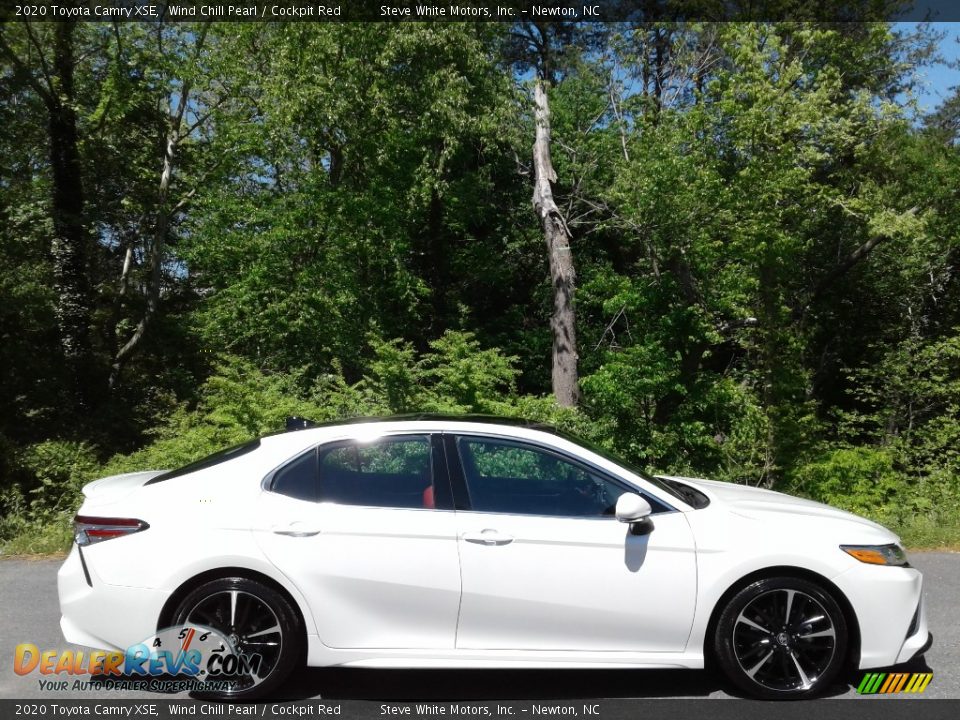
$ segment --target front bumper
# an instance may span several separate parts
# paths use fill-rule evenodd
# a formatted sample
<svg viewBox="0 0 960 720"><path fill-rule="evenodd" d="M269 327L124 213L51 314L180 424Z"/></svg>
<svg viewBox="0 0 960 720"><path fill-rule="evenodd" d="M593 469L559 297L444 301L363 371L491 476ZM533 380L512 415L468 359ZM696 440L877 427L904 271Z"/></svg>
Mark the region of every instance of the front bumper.
<svg viewBox="0 0 960 720"><path fill-rule="evenodd" d="M859 625L860 645L859 669L865 669L889 666L909 660L924 649L930 635L927 623L927 614L923 597L923 581L921 573L914 568L906 567L902 568L861 564L835 577L833 581L851 603Z"/></svg>
<svg viewBox="0 0 960 720"><path fill-rule="evenodd" d="M924 599L921 594L921 599L917 609L918 617L918 622L911 627L896 660L897 663L905 662L916 656L925 652L932 646L933 638L928 629Z"/></svg>
<svg viewBox="0 0 960 720"><path fill-rule="evenodd" d="M105 584L97 574L94 567L87 563L85 571L78 548L75 544L58 573L58 591L62 617L59 625L67 642L98 648L124 650L153 636L156 630L156 622L167 596L165 592L142 588Z"/></svg>

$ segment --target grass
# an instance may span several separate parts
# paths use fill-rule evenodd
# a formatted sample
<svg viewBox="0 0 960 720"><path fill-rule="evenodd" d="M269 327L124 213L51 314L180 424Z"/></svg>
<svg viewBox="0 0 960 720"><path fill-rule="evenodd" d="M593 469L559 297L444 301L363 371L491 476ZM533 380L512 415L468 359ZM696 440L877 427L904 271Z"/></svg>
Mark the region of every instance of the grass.
<svg viewBox="0 0 960 720"><path fill-rule="evenodd" d="M960 522L949 523L945 524L929 517L916 517L897 527L893 528L901 538L906 548L912 551L926 550L931 551L955 551L960 552Z"/></svg>
<svg viewBox="0 0 960 720"><path fill-rule="evenodd" d="M73 538L72 524L68 518L62 518L50 523L28 522L18 522L15 530L8 538L0 542L0 556L38 556L61 555L68 551Z"/></svg>
<svg viewBox="0 0 960 720"><path fill-rule="evenodd" d="M895 519L888 517L879 517L875 519L899 535L904 546L910 551L960 551L960 507L941 503L926 511L919 511Z"/></svg>

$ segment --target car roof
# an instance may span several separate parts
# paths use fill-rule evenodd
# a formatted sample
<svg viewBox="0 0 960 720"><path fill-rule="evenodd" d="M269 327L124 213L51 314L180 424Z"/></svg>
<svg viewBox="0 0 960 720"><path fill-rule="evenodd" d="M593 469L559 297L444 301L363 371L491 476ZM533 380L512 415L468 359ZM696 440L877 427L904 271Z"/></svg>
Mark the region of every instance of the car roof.
<svg viewBox="0 0 960 720"><path fill-rule="evenodd" d="M264 435L260 439L270 446L276 448L294 448L300 444L365 434L368 427L370 432L441 432L446 429L458 429L482 432L485 427L493 431L499 428L501 434L516 432L517 436L532 439L539 433L548 435L562 443L571 443L582 448L587 442L546 423L527 419L480 414L411 413L398 415L357 417L316 423L300 418L288 418L288 430Z"/></svg>
<svg viewBox="0 0 960 720"><path fill-rule="evenodd" d="M292 428L281 432L295 432L320 428L327 428L358 424L381 423L418 422L422 421L455 422L509 426L542 431L554 434L563 434L559 429L547 423L517 417L499 416L487 414L412 413L380 416L363 416L320 422L319 423L299 418L288 418L288 424L292 421L300 421L304 423L301 427Z"/></svg>

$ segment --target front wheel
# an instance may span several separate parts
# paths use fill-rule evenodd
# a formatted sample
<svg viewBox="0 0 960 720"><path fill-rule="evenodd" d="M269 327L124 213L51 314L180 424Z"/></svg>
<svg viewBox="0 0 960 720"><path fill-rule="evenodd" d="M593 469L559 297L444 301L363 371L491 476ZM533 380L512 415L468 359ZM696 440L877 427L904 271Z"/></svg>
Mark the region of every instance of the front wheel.
<svg viewBox="0 0 960 720"><path fill-rule="evenodd" d="M816 696L828 688L843 667L848 645L848 631L843 613L831 594L816 583L800 578L776 577L756 581L739 591L723 609L716 626L714 648L720 667L735 685L750 696L763 699L800 699Z"/></svg>
<svg viewBox="0 0 960 720"><path fill-rule="evenodd" d="M230 577L209 581L190 592L177 607L172 620L175 625L200 626L213 629L228 642L236 658L216 664L217 670L225 669L230 672L217 675L207 674L204 679L211 682L212 689L193 692L194 697L216 700L249 700L261 697L275 689L287 678L298 662L303 649L303 635L296 612L281 594L259 582L244 577Z"/></svg>

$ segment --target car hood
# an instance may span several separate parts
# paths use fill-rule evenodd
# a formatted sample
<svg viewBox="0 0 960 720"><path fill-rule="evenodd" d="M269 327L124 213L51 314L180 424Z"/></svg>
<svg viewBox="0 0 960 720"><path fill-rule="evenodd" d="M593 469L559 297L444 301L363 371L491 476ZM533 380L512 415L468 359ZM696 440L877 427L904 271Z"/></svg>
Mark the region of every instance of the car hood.
<svg viewBox="0 0 960 720"><path fill-rule="evenodd" d="M722 504L735 514L754 519L766 520L778 515L807 516L855 523L886 533L890 531L877 523L851 513L814 501L770 490L750 486L718 481L678 476L659 476L665 479L673 480L687 484L699 490L715 501Z"/></svg>

